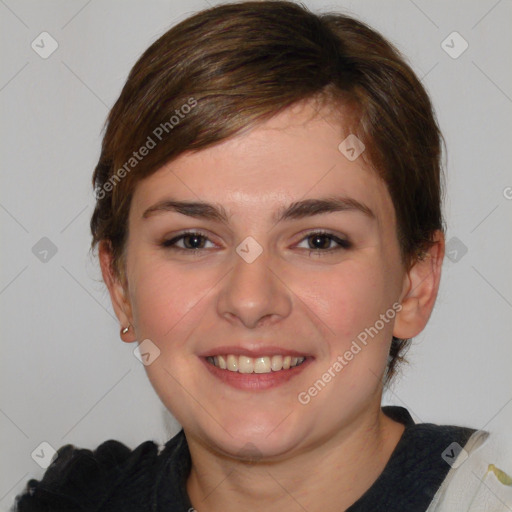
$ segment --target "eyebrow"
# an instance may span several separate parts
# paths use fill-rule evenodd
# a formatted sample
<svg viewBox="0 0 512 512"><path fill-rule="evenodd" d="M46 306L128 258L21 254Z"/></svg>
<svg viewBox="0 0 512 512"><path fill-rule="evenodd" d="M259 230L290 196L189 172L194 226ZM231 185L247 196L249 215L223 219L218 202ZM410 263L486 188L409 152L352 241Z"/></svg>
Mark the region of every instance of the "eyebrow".
<svg viewBox="0 0 512 512"><path fill-rule="evenodd" d="M328 197L324 198L306 199L292 203L288 206L277 211L273 218L274 223L290 220L302 219L307 217L329 213L347 211L353 211L360 212L371 219L375 219L375 214L370 208L356 199L345 197ZM220 205L216 205L204 202L183 201L179 201L171 199L166 199L159 202L145 210L142 216L145 219L155 214L171 211L192 217L229 224L229 220L225 209Z"/></svg>

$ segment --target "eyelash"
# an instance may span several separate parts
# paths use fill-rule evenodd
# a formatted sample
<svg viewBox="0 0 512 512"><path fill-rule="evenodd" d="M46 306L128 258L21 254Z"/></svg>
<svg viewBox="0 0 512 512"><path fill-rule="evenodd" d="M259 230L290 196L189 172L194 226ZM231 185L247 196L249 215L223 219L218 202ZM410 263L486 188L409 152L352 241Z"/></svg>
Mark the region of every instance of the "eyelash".
<svg viewBox="0 0 512 512"><path fill-rule="evenodd" d="M346 250L352 248L352 243L348 240L340 238L330 232L321 230L308 233L301 240L301 242L313 237L324 237L338 244L337 247L326 249L309 249L309 255L315 254L315 256L324 256L340 250ZM176 246L177 242L189 236L198 237L209 240L207 236L200 232L194 231L187 231L171 239L161 242L161 246L166 249L194 254L197 254L205 248L184 248Z"/></svg>

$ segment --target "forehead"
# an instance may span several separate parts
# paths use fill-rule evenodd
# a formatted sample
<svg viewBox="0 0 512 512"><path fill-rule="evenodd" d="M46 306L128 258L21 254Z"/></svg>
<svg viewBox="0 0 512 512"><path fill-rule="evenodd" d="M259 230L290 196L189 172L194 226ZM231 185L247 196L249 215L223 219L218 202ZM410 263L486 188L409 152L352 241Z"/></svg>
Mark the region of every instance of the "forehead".
<svg viewBox="0 0 512 512"><path fill-rule="evenodd" d="M287 109L267 121L255 125L251 129L211 147L195 152L184 153L138 184L133 197L133 210L138 217L150 206L169 197L183 200L202 201L220 204L229 212L239 212L242 206L246 214L269 216L279 209L294 201L335 195L349 198L366 205L380 218L387 218L394 224L394 213L387 187L375 171L365 161L362 155L353 160L353 153L347 152L347 143L343 143L349 136L354 137L341 119L337 119L326 109L318 111L313 103L305 102ZM356 151L362 148L355 146Z"/></svg>

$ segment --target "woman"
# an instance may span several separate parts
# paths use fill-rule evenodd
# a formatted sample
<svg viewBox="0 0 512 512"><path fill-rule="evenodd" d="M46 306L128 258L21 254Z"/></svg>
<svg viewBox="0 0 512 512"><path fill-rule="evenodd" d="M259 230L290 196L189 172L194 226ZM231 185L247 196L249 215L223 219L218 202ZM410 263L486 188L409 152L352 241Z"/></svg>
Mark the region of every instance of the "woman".
<svg viewBox="0 0 512 512"><path fill-rule="evenodd" d="M422 332L431 314L439 286L444 249L441 207L440 134L429 98L412 70L384 38L364 24L341 14L316 15L290 1L230 3L198 13L175 26L152 45L136 63L109 117L100 158L93 177L97 203L91 222L93 239L124 342L139 341L139 354L155 391L183 428L161 451L150 440L133 450L110 440L93 451L64 446L40 482L30 480L16 510L200 510L416 511L435 510L467 510L489 489L505 503L510 477L499 468L481 465L489 434L466 427L415 424L405 407L381 407L382 388L394 375L411 338ZM473 470L486 484L477 488L466 472ZM466 484L475 493L459 493Z"/></svg>

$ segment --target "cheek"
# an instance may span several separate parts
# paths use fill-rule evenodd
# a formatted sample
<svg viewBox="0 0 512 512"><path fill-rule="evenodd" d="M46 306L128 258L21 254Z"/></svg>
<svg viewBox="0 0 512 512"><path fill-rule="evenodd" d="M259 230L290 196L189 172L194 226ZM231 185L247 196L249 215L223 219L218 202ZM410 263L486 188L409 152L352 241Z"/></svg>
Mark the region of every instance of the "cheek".
<svg viewBox="0 0 512 512"><path fill-rule="evenodd" d="M153 362L145 367L149 380L162 401L180 422L186 421L186 417L202 415L200 408L196 409L195 403L190 403L190 393L194 396L200 396L204 391L205 385L196 365L193 346L190 342L205 315L205 308L208 302L206 295L215 283L214 279L210 284L207 275L182 269L178 270L171 268L165 262L148 261L134 270L132 277L134 284L132 302L137 338L141 340L149 339L159 348L159 355Z"/></svg>
<svg viewBox="0 0 512 512"><path fill-rule="evenodd" d="M131 298L133 307L133 313L138 336L142 339L149 338L162 348L169 345L166 340L185 325L184 319L189 315L193 316L201 298L209 288L205 280L197 280L189 271L170 271L167 264L156 261L146 260L145 264L136 266L132 275L132 279L135 284Z"/></svg>
<svg viewBox="0 0 512 512"><path fill-rule="evenodd" d="M305 281L303 277L301 299L313 310L329 329L331 335L339 345L349 343L364 329L375 323L381 313L384 313L389 306L386 302L389 300L384 277L380 269L374 266L355 261L353 262L346 262L335 271L331 271L316 275L313 281L309 275Z"/></svg>

